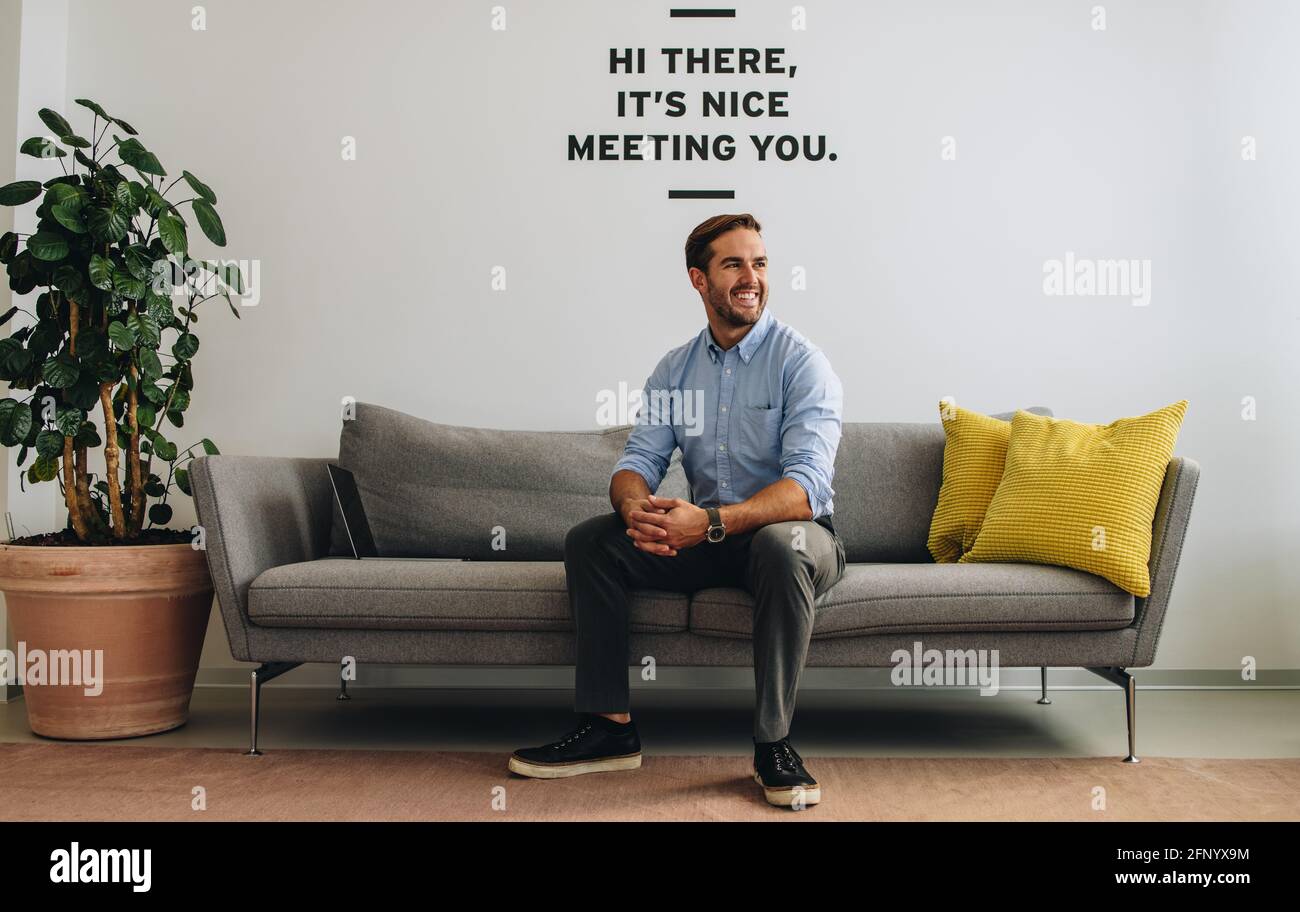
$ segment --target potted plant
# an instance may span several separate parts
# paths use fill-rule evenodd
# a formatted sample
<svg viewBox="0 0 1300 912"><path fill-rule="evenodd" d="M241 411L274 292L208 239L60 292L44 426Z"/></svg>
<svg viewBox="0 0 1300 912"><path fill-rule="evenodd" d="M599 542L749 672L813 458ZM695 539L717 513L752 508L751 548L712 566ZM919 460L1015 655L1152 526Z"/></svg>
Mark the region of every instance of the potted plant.
<svg viewBox="0 0 1300 912"><path fill-rule="evenodd" d="M16 305L0 316L0 327L21 310L33 319L0 342L0 380L8 381L11 393L0 401L0 444L15 448L25 483L56 482L69 515L66 529L0 544L0 578L18 645L10 674L22 676L31 728L43 736L78 739L126 737L164 731L185 723L213 595L200 532L166 529L173 512L167 501L173 487L190 494L186 465L199 445L209 455L218 451L208 438L182 451L164 435L164 424L182 428L193 389L191 364L200 344L194 330L200 304L220 295L238 318L230 293L243 294L242 275L236 265L189 259L186 209L213 245L226 244L215 193L187 170L170 182L159 160L141 144L133 127L86 98L75 101L92 114L90 138L80 137L60 114L45 108L38 115L55 136L28 138L19 151L58 164L62 171L44 182L20 181L0 187L0 204L14 207L38 200L36 232L0 236L0 258L16 297L37 292L33 312ZM167 197L181 183L191 197L174 202Z"/></svg>

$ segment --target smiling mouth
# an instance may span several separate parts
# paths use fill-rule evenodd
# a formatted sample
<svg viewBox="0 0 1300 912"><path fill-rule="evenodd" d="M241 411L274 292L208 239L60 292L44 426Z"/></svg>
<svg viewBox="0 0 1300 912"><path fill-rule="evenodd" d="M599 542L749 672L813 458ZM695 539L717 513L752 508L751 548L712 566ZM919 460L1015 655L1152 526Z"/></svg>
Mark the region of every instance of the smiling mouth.
<svg viewBox="0 0 1300 912"><path fill-rule="evenodd" d="M739 302L743 304L758 304L758 290L750 290L740 292L733 292L733 297Z"/></svg>

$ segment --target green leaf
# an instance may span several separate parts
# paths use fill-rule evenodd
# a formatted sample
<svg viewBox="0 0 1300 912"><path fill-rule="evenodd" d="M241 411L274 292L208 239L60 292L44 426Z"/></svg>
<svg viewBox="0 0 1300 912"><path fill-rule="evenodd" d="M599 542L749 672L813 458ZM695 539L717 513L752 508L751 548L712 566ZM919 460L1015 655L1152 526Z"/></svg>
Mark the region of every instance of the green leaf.
<svg viewBox="0 0 1300 912"><path fill-rule="evenodd" d="M127 323L141 345L153 348L159 344L161 332L158 322L148 315L137 312L128 316Z"/></svg>
<svg viewBox="0 0 1300 912"><path fill-rule="evenodd" d="M35 483L52 480L58 476L59 468L58 460L38 456L28 471L28 479Z"/></svg>
<svg viewBox="0 0 1300 912"><path fill-rule="evenodd" d="M214 205L218 202L217 197L210 187L205 184L187 170L182 170L182 176L198 196L207 202Z"/></svg>
<svg viewBox="0 0 1300 912"><path fill-rule="evenodd" d="M170 210L171 205L154 187L147 187L145 190L149 214L156 216L161 213Z"/></svg>
<svg viewBox="0 0 1300 912"><path fill-rule="evenodd" d="M38 116L42 121L55 135L60 137L67 136L73 133L72 127L61 115L50 109L43 108L38 111Z"/></svg>
<svg viewBox="0 0 1300 912"><path fill-rule="evenodd" d="M154 497L162 497L166 492L166 488L156 476L150 476L150 480L144 485L144 490L147 495Z"/></svg>
<svg viewBox="0 0 1300 912"><path fill-rule="evenodd" d="M207 438L203 438L201 443L204 450L207 455L219 455L219 450L214 442Z"/></svg>
<svg viewBox="0 0 1300 912"><path fill-rule="evenodd" d="M207 201L200 199L192 200L192 207L201 229L208 239L218 246L226 246L226 237L221 219L214 208Z"/></svg>
<svg viewBox="0 0 1300 912"><path fill-rule="evenodd" d="M103 170L102 166L79 150L74 151L74 160L85 167L90 173L96 173Z"/></svg>
<svg viewBox="0 0 1300 912"><path fill-rule="evenodd" d="M0 187L0 205L11 206L22 205L40 196L43 189L39 181L16 181Z"/></svg>
<svg viewBox="0 0 1300 912"><path fill-rule="evenodd" d="M94 424L90 422L85 422L76 434L74 438L74 443L78 446L82 446L90 448L97 448L102 446L102 441Z"/></svg>
<svg viewBox="0 0 1300 912"><path fill-rule="evenodd" d="M38 434L36 442L36 450L39 456L50 458L61 456L63 452L65 436L59 431L47 429L43 429Z"/></svg>
<svg viewBox="0 0 1300 912"><path fill-rule="evenodd" d="M55 423L61 434L65 436L73 436L77 434L86 420L86 413L81 409L67 405L60 405L56 411Z"/></svg>
<svg viewBox="0 0 1300 912"><path fill-rule="evenodd" d="M17 251L18 236L15 232L9 231L0 236L0 264L7 264L12 261Z"/></svg>
<svg viewBox="0 0 1300 912"><path fill-rule="evenodd" d="M33 351L24 348L17 338L8 338L0 341L0 379L11 380L24 373L29 369L34 359Z"/></svg>
<svg viewBox="0 0 1300 912"><path fill-rule="evenodd" d="M199 341L196 335L189 332L184 332L178 337L173 345L172 350L175 357L179 360L187 360L193 358L199 347Z"/></svg>
<svg viewBox="0 0 1300 912"><path fill-rule="evenodd" d="M166 172L156 157L143 146L139 141L134 139L122 140L114 134L114 139L118 141L117 152L122 162L134 168L141 173L158 176L165 176Z"/></svg>
<svg viewBox="0 0 1300 912"><path fill-rule="evenodd" d="M183 384L180 384L171 395L170 410L178 414L183 412L189 407L190 401L190 394L187 387ZM179 426L180 422L175 420L175 423Z"/></svg>
<svg viewBox="0 0 1300 912"><path fill-rule="evenodd" d="M50 208L50 213L55 220L66 229L78 234L85 234L88 229L82 217L82 206L80 202L73 203L69 202L56 205Z"/></svg>
<svg viewBox="0 0 1300 912"><path fill-rule="evenodd" d="M66 389L76 383L80 376L81 370L76 358L65 350L55 357L47 360L44 364L42 370L43 378L47 384L57 389Z"/></svg>
<svg viewBox="0 0 1300 912"><path fill-rule="evenodd" d="M109 323L108 330L108 339L120 350L129 350L135 347L136 337L132 329L122 322L115 320Z"/></svg>
<svg viewBox="0 0 1300 912"><path fill-rule="evenodd" d="M100 400L99 385L96 377L88 372L82 372L76 384L64 391L64 396L67 402L78 408L88 411L98 405Z"/></svg>
<svg viewBox="0 0 1300 912"><path fill-rule="evenodd" d="M149 275L152 262L147 250L138 243L127 248L124 253L124 260L131 275L137 279L145 280Z"/></svg>
<svg viewBox="0 0 1300 912"><path fill-rule="evenodd" d="M75 103L89 109L101 118L107 121L112 119L103 108L95 102L91 100L82 98L84 99L75 99Z"/></svg>
<svg viewBox="0 0 1300 912"><path fill-rule="evenodd" d="M69 252L69 247L66 239L56 234L44 231L39 231L28 238L27 247L37 259L49 262L57 262L66 258Z"/></svg>
<svg viewBox="0 0 1300 912"><path fill-rule="evenodd" d="M32 426L32 414L31 409L28 405L9 398L0 400L0 444L7 446L16 446L26 437Z"/></svg>
<svg viewBox="0 0 1300 912"><path fill-rule="evenodd" d="M154 349L140 349L139 359L141 372L145 380L151 382L162 376L163 369L158 355ZM152 420L145 422L151 424Z"/></svg>
<svg viewBox="0 0 1300 912"><path fill-rule="evenodd" d="M178 217L170 213L164 213L158 217L158 230L164 245L168 252L177 255L184 255L187 249L187 237L184 224Z"/></svg>
<svg viewBox="0 0 1300 912"><path fill-rule="evenodd" d="M83 327L77 337L77 357L84 361L92 360L109 355L108 344L108 338L103 330L96 327Z"/></svg>
<svg viewBox="0 0 1300 912"><path fill-rule="evenodd" d="M125 235L128 227L128 222L125 216L117 210L111 208L97 207L91 207L85 211L85 219L93 239L100 243L115 243Z"/></svg>
<svg viewBox="0 0 1300 912"><path fill-rule="evenodd" d="M70 203L77 206L84 205L87 198L85 191L77 185L64 182L50 184L46 191L44 200L52 206L64 203Z"/></svg>
<svg viewBox="0 0 1300 912"><path fill-rule="evenodd" d="M192 496L188 475L188 471L184 469L177 469L174 474L175 480L179 489L188 496Z"/></svg>
<svg viewBox="0 0 1300 912"><path fill-rule="evenodd" d="M86 277L80 265L69 262L61 265L56 268L52 277L53 285L66 296L75 300L84 300L86 288Z"/></svg>
<svg viewBox="0 0 1300 912"><path fill-rule="evenodd" d="M113 194L115 206L129 210L133 207L133 197L129 182L124 180L116 185L113 189Z"/></svg>
<svg viewBox="0 0 1300 912"><path fill-rule="evenodd" d="M155 432L150 438L153 445L154 453L166 461L171 462L175 460L178 452L175 444L162 437L162 435Z"/></svg>
<svg viewBox="0 0 1300 912"><path fill-rule="evenodd" d="M42 159L67 157L67 153L47 137L33 137L24 141L20 148L19 153Z"/></svg>
<svg viewBox="0 0 1300 912"><path fill-rule="evenodd" d="M93 254L89 260L88 272L91 282L95 287L105 291L110 291L114 288L113 280L115 269L112 261L98 254Z"/></svg>
<svg viewBox="0 0 1300 912"><path fill-rule="evenodd" d="M159 387L155 384L151 383L141 384L141 391L145 399L156 406L161 406L165 403L166 397L166 393Z"/></svg>
<svg viewBox="0 0 1300 912"><path fill-rule="evenodd" d="M139 300L144 298L146 293L146 284L143 280L135 278L127 271L119 270L114 273L114 291L126 299Z"/></svg>
<svg viewBox="0 0 1300 912"><path fill-rule="evenodd" d="M148 299L147 313L163 328L173 325L176 321L175 315L172 310L172 306L170 298L157 296L153 296Z"/></svg>
<svg viewBox="0 0 1300 912"><path fill-rule="evenodd" d="M152 523L160 525L164 525L169 522L172 516L172 506L162 503L155 503L149 507L149 518Z"/></svg>
<svg viewBox="0 0 1300 912"><path fill-rule="evenodd" d="M75 134L61 134L58 139L63 144L75 149L81 149L90 148L92 144L85 138Z"/></svg>
<svg viewBox="0 0 1300 912"><path fill-rule="evenodd" d="M130 135L137 135L138 131L125 121L119 118L113 117L108 118Z"/></svg>

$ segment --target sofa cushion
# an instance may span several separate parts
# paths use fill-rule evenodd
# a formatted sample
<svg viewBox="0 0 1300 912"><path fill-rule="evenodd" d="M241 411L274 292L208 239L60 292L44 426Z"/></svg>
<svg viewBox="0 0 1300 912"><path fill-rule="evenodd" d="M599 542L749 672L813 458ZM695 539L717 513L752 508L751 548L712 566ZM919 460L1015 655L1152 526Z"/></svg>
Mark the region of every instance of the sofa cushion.
<svg viewBox="0 0 1300 912"><path fill-rule="evenodd" d="M861 563L847 565L841 581L817 599L813 638L932 632L1049 631L1107 630L1127 627L1134 619L1134 597L1098 576L1071 569L1035 564L913 564ZM694 593L690 603L690 630L707 636L751 637L754 602L746 590L716 587Z"/></svg>
<svg viewBox="0 0 1300 912"><path fill-rule="evenodd" d="M273 567L255 578L249 590L249 619L258 626L373 629L530 631L573 630L563 562L513 561L509 562L324 559ZM687 629L687 596L677 593L645 590L632 593L631 628L639 632L675 632Z"/></svg>
<svg viewBox="0 0 1300 912"><path fill-rule="evenodd" d="M1012 421L1004 474L992 499L973 547L959 559L963 563L986 561L1024 561L1057 564L1095 573L1139 597L1150 595L1149 564L1156 507L1188 401L1182 400L1145 415L1119 419L1104 426L1018 413Z"/></svg>
<svg viewBox="0 0 1300 912"><path fill-rule="evenodd" d="M844 423L837 453L833 483L835 509L833 523L844 544L847 561L930 562L932 558L927 546L931 522L941 487L945 435L941 423ZM1025 411L1050 417L1050 409L1033 406ZM991 416L1008 422L1015 412Z"/></svg>
<svg viewBox="0 0 1300 912"><path fill-rule="evenodd" d="M632 426L585 432L491 430L440 424L367 403L355 403L355 417L343 422L338 463L353 472L379 553L386 557L432 556L504 561L562 561L565 534L576 523L612 509L608 497L610 477ZM658 491L664 496L687 498L688 491L679 456L675 457ZM330 554L351 555L340 512L335 504Z"/></svg>

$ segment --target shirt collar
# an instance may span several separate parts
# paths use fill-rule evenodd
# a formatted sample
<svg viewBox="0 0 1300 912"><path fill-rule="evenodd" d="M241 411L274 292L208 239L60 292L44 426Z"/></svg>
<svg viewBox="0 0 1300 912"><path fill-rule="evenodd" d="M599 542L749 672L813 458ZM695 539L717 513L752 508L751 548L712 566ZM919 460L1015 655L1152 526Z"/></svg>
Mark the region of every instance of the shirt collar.
<svg viewBox="0 0 1300 912"><path fill-rule="evenodd" d="M761 344L771 328L774 318L770 309L766 308L760 318L739 342L736 347L744 363L749 363L755 351ZM710 327L706 324L701 335L711 360L715 362L724 354L724 350L718 346L712 335Z"/></svg>

